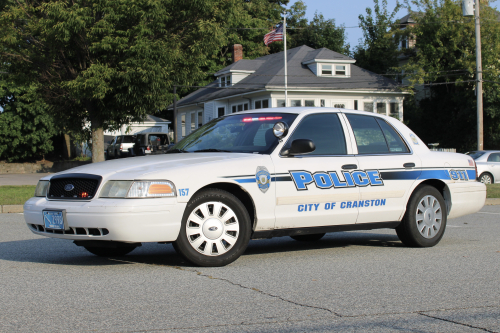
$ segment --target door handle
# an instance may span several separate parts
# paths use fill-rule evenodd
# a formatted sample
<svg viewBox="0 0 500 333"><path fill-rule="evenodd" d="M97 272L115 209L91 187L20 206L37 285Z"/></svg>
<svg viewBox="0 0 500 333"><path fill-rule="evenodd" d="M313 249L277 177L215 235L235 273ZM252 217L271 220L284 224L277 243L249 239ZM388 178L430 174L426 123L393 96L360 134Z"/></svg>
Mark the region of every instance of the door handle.
<svg viewBox="0 0 500 333"><path fill-rule="evenodd" d="M411 162L407 163L405 163L404 162L403 167L407 168L411 168L415 167L415 163Z"/></svg>
<svg viewBox="0 0 500 333"><path fill-rule="evenodd" d="M348 170L353 169L357 169L357 165L355 164L345 164L347 165L342 165L342 167L340 168Z"/></svg>

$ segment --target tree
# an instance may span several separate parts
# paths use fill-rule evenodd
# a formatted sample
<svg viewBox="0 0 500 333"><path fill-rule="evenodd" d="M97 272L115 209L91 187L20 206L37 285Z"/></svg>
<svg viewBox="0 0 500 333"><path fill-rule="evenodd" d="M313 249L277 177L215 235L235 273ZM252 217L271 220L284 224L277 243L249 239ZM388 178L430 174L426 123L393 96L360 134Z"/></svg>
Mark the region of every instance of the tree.
<svg viewBox="0 0 500 333"><path fill-rule="evenodd" d="M0 107L4 110L0 114L0 159L5 159L10 162L19 160L32 159L46 154L52 151L53 147L51 139L56 133L53 118L47 113L48 107L37 94L37 87L33 84L25 86L5 78L5 74L0 74L0 97Z"/></svg>
<svg viewBox="0 0 500 333"><path fill-rule="evenodd" d="M302 0L297 0L290 8L287 12L287 48L294 48L302 45L306 45L316 49L323 47L347 55L350 53L350 46L346 42L346 35L344 26L337 26L334 19L325 19L322 14L315 13L313 20L309 21L305 18L307 6ZM283 51L283 42L276 42L270 45L270 53L274 53Z"/></svg>
<svg viewBox="0 0 500 333"><path fill-rule="evenodd" d="M214 50L228 44L225 26L227 17L233 15L241 0L200 0L196 1L172 0L45 0L27 0L21 1L3 0L0 6L0 52L3 62L0 67L9 64L8 73L26 75L35 83L42 98L50 107L51 113L61 126L75 132L83 132L88 122L92 136L92 153L94 162L104 160L103 130L116 128L127 123L144 119L146 113L165 108L172 101L172 84L192 85L205 76L202 66L207 64Z"/></svg>
<svg viewBox="0 0 500 333"><path fill-rule="evenodd" d="M363 31L364 41L355 48L354 55L357 65L363 68L379 74L386 74L393 68L398 67L398 55L400 55L398 48L398 38L397 38L399 27L396 20L396 15L401 7L399 2L391 13L387 8L387 0L382 0L381 6L378 0L374 0L374 9L366 8L366 16L359 15L360 25Z"/></svg>
<svg viewBox="0 0 500 333"><path fill-rule="evenodd" d="M462 17L461 1L455 0L432 1L428 0L409 1L408 5L413 5L421 14L415 17L417 24L408 31L415 37L416 42L413 53L404 69L411 86L421 90L422 84L427 84L427 98L413 100L413 105L406 103L405 109L410 126L427 142L439 142L441 147L451 147L464 151L476 149L477 141L475 81L475 34L474 19ZM500 93L498 59L500 51L500 24L497 12L486 3L481 3L481 25L484 99L484 127L485 149L500 148Z"/></svg>

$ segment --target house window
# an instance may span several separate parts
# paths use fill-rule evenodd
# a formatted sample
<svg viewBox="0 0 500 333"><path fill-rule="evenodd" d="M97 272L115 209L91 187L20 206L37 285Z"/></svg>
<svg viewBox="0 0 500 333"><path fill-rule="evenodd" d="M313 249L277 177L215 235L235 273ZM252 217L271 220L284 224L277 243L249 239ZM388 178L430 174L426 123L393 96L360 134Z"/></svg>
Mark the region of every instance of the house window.
<svg viewBox="0 0 500 333"><path fill-rule="evenodd" d="M358 110L358 100L354 100L354 110Z"/></svg>
<svg viewBox="0 0 500 333"><path fill-rule="evenodd" d="M218 117L220 117L224 116L225 112L225 107L218 107Z"/></svg>
<svg viewBox="0 0 500 333"><path fill-rule="evenodd" d="M376 105L377 109L377 113L381 114L385 114L384 115L388 112L386 112L386 103L377 103Z"/></svg>
<svg viewBox="0 0 500 333"><path fill-rule="evenodd" d="M340 75L345 76L346 74L346 66L344 65L336 65L335 68L335 75Z"/></svg>
<svg viewBox="0 0 500 333"><path fill-rule="evenodd" d="M325 107L325 100L323 99L320 100L320 105L321 107Z"/></svg>
<svg viewBox="0 0 500 333"><path fill-rule="evenodd" d="M183 114L181 116L181 135L183 138L186 134L186 116L187 115Z"/></svg>
<svg viewBox="0 0 500 333"><path fill-rule="evenodd" d="M285 104L285 100L283 99L278 99L277 102L277 107L283 107L287 106Z"/></svg>
<svg viewBox="0 0 500 333"><path fill-rule="evenodd" d="M227 87L231 86L231 76L229 75L227 76L221 76L219 79L220 84L218 85L221 87Z"/></svg>
<svg viewBox="0 0 500 333"><path fill-rule="evenodd" d="M301 100L291 100L290 102L290 106L295 107L300 107L301 105Z"/></svg>
<svg viewBox="0 0 500 333"><path fill-rule="evenodd" d="M322 69L321 74L324 75L332 75L332 65L322 65Z"/></svg>
<svg viewBox="0 0 500 333"><path fill-rule="evenodd" d="M269 107L269 103L268 99L262 99L264 100L259 100L255 101L255 109L267 108Z"/></svg>
<svg viewBox="0 0 500 333"><path fill-rule="evenodd" d="M203 122L203 112L198 112L198 128L202 126Z"/></svg>
<svg viewBox="0 0 500 333"><path fill-rule="evenodd" d="M238 112L250 109L248 107L248 103L241 103L243 104L233 105L232 108L232 113Z"/></svg>
<svg viewBox="0 0 500 333"><path fill-rule="evenodd" d="M196 115L195 113L191 113L191 132L193 132L196 128Z"/></svg>
<svg viewBox="0 0 500 333"><path fill-rule="evenodd" d="M369 102L367 103L366 101L364 104L364 111L371 112L375 111L373 109L374 106L373 103Z"/></svg>
<svg viewBox="0 0 500 333"><path fill-rule="evenodd" d="M390 102L390 116L394 117L399 119L399 103Z"/></svg>
<svg viewBox="0 0 500 333"><path fill-rule="evenodd" d="M304 103L305 101L305 106L312 107L316 106L315 105L315 101L313 100L305 100Z"/></svg>
<svg viewBox="0 0 500 333"><path fill-rule="evenodd" d="M340 104L334 104L334 107L337 108L345 108L345 104L338 103Z"/></svg>

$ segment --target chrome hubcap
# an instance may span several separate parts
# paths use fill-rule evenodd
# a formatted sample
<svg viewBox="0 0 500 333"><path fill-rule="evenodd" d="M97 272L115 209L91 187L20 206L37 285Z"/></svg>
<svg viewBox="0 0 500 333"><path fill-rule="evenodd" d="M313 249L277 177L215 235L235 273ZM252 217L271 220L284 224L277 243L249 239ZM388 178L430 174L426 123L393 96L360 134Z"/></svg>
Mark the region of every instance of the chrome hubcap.
<svg viewBox="0 0 500 333"><path fill-rule="evenodd" d="M481 178L481 182L485 184L491 184L491 179L489 175L483 175Z"/></svg>
<svg viewBox="0 0 500 333"><path fill-rule="evenodd" d="M435 197L431 195L427 195L421 199L417 207L416 216L416 220L417 228L422 236L428 239L433 238L439 231L441 227L442 219L442 210L439 201Z"/></svg>
<svg viewBox="0 0 500 333"><path fill-rule="evenodd" d="M238 239L239 233L239 222L236 215L233 210L226 205L220 202L206 202L198 206L191 212L186 225L186 235L192 247L197 251L202 254L210 256L216 256L224 254L232 248Z"/></svg>

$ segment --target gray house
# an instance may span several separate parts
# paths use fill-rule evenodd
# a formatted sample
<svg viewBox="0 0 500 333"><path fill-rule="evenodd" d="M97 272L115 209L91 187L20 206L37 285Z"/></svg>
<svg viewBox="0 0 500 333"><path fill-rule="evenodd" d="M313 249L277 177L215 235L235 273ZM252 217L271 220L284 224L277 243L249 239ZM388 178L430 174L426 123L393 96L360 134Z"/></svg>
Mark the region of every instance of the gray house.
<svg viewBox="0 0 500 333"><path fill-rule="evenodd" d="M405 93L400 90L397 82L359 67L355 65L355 59L324 48L314 49L307 46L301 46L287 51L288 72L287 77L287 106L333 107L354 109L380 113L397 117L402 120L403 116L403 109L402 105ZM174 113L174 124L177 141L212 119L231 113L247 110L281 107L285 107L284 70L284 52L273 54L251 60L241 59L241 45L234 45L232 64L215 73L216 80L192 93L178 101Z"/></svg>

